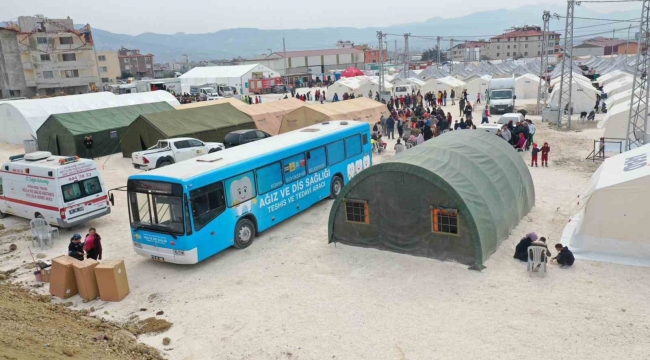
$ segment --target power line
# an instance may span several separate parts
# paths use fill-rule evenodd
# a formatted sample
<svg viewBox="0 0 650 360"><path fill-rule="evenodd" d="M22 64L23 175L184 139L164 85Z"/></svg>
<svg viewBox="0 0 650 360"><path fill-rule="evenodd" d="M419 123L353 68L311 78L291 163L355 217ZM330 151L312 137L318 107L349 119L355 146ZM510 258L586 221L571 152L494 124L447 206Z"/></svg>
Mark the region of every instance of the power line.
<svg viewBox="0 0 650 360"><path fill-rule="evenodd" d="M636 2L641 2L644 0L581 0L580 3L617 3Z"/></svg>
<svg viewBox="0 0 650 360"><path fill-rule="evenodd" d="M575 19L585 20L602 21L621 22L639 22L639 19L630 19L622 20L606 19L596 18L576 17L572 18ZM565 16L561 16L557 14L554 14L554 17L559 18L563 18L563 19L567 18Z"/></svg>

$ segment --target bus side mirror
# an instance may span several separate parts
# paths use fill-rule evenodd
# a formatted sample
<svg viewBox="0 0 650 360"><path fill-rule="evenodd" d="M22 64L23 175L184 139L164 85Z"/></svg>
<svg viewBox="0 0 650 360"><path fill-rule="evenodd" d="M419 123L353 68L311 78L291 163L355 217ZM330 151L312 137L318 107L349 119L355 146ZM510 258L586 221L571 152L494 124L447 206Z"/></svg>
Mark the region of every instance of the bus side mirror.
<svg viewBox="0 0 650 360"><path fill-rule="evenodd" d="M110 193L109 196L109 200L112 206L114 206L114 197L113 193Z"/></svg>

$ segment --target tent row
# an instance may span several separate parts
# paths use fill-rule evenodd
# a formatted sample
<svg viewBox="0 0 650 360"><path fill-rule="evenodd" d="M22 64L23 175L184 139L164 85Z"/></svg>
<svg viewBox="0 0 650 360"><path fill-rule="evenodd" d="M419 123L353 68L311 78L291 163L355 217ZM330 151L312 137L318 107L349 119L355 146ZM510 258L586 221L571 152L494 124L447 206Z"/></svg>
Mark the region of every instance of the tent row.
<svg viewBox="0 0 650 360"><path fill-rule="evenodd" d="M37 138L37 131L51 115L111 108L134 105L161 102L165 102L172 107L180 104L173 95L163 91L145 93L118 95L108 92L103 92L38 99L29 99L0 102L0 128L4 131L0 131L0 141L21 145L24 140L32 140Z"/></svg>
<svg viewBox="0 0 650 360"><path fill-rule="evenodd" d="M290 131L328 120L355 120L374 123L389 112L386 106L367 97L333 103L308 105L298 99L286 99L263 104L249 105L235 99L228 99L173 106L165 102L136 105L50 115L37 132L39 149L46 150L58 155L79 155L84 153L84 137L93 136L94 143L93 152L96 157L122 152L125 157L130 157L133 152L147 149L155 145L159 139L178 137L193 137L206 142L223 142L226 134L232 131L242 129L259 129L273 135Z"/></svg>

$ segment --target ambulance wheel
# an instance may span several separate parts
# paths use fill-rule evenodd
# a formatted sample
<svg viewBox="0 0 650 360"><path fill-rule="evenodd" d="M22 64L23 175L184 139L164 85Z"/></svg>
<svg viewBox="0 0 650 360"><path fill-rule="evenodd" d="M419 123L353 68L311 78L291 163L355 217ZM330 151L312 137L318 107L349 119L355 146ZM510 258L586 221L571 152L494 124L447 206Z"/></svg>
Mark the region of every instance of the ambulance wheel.
<svg viewBox="0 0 650 360"><path fill-rule="evenodd" d="M256 230L253 222L247 219L241 219L237 224L235 230L235 239L234 246L239 249L243 249L251 245L254 239Z"/></svg>
<svg viewBox="0 0 650 360"><path fill-rule="evenodd" d="M343 181L340 176L335 176L332 181L331 186L331 192L330 197L331 199L335 199L341 193L343 186Z"/></svg>
<svg viewBox="0 0 650 360"><path fill-rule="evenodd" d="M6 215L6 214L1 211L0 212L0 219L4 218Z"/></svg>

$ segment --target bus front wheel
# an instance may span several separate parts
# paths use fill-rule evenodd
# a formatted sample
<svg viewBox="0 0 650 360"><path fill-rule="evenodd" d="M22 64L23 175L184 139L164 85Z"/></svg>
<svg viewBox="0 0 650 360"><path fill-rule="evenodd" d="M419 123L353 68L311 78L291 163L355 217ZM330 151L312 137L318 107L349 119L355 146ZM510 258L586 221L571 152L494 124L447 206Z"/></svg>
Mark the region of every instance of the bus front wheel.
<svg viewBox="0 0 650 360"><path fill-rule="evenodd" d="M251 245L254 239L255 235L255 227L252 221L245 219L241 219L237 224L235 231L235 241L234 246L239 249L243 249Z"/></svg>
<svg viewBox="0 0 650 360"><path fill-rule="evenodd" d="M331 186L331 192L330 197L331 199L335 199L340 194L343 187L343 181L340 176L335 176L332 181Z"/></svg>

